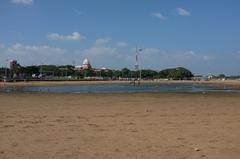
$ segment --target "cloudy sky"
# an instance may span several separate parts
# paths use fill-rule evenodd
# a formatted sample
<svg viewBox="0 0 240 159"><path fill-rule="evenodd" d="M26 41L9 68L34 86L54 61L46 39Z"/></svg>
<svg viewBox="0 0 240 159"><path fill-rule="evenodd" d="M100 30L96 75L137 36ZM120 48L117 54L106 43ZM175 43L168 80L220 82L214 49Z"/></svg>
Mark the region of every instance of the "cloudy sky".
<svg viewBox="0 0 240 159"><path fill-rule="evenodd" d="M200 1L187 0L101 0L0 0L0 66L6 66L7 59L17 59L21 65L44 64L81 64L84 58L88 58L94 67L120 68L127 67L133 69L135 62L135 49L136 45L143 49L139 56L140 68L160 70L165 68L181 66L188 68L195 74L208 74L212 73L217 74L224 73L230 75L240 75L240 1L236 0L198 0Z"/></svg>

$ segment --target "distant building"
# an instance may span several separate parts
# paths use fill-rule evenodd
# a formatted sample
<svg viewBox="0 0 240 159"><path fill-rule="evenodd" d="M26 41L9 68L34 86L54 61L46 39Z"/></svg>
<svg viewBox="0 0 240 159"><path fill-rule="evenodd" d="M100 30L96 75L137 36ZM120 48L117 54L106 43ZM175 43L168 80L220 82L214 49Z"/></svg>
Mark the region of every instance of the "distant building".
<svg viewBox="0 0 240 159"><path fill-rule="evenodd" d="M192 80L196 81L200 81L203 80L204 77L202 75L199 75L192 77Z"/></svg>
<svg viewBox="0 0 240 159"><path fill-rule="evenodd" d="M79 70L79 71L83 70L92 69L90 62L87 58L83 60L83 64L81 65L75 66L75 70Z"/></svg>
<svg viewBox="0 0 240 159"><path fill-rule="evenodd" d="M15 70L17 67L17 60L10 60L10 68L11 70Z"/></svg>
<svg viewBox="0 0 240 159"><path fill-rule="evenodd" d="M86 72L83 70L89 70L91 71L91 75L88 75L84 73L84 79L93 80L99 80L106 79L106 77L103 77L106 72L110 71L109 69L104 67L100 68L93 68L91 65L90 61L86 58L85 60L84 58L82 65L79 65L75 66L75 70L81 72Z"/></svg>
<svg viewBox="0 0 240 159"><path fill-rule="evenodd" d="M209 74L207 78L210 80L218 79L217 78L217 76L212 74L210 76Z"/></svg>

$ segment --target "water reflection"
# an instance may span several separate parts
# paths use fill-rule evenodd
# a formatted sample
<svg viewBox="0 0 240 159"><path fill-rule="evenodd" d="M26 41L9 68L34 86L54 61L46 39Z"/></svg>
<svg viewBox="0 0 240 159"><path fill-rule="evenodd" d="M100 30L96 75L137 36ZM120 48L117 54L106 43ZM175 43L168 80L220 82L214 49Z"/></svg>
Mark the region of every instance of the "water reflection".
<svg viewBox="0 0 240 159"><path fill-rule="evenodd" d="M65 93L63 92L70 93L106 93L117 92L115 93L122 92L174 92L236 92L240 93L240 89L235 88L227 86L214 85L204 84L171 84L167 83L169 84L143 84L139 85L121 84L106 84L84 85L78 85L56 86L37 86L31 87L31 86L19 88L2 88L0 91L3 92L54 92Z"/></svg>

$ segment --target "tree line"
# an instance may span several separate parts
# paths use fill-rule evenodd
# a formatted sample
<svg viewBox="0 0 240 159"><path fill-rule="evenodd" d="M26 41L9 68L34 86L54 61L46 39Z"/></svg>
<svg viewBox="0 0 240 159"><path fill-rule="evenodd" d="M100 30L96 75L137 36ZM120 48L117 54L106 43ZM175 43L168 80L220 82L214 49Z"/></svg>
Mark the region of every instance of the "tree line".
<svg viewBox="0 0 240 159"><path fill-rule="evenodd" d="M0 79L7 75L7 78L30 79L36 78L37 79L62 79L66 78L73 79L82 79L86 77L99 77L111 79L116 79L123 78L125 79L140 78L148 80L149 79L158 79L160 78L176 80L190 79L194 76L193 75L191 71L185 68L181 67L166 69L159 71L148 69L143 69L138 71L127 69L129 68L125 68L118 70L115 69L97 70L90 69L86 70L75 70L75 67L71 65L64 65L60 66L52 65L25 66L22 66L18 64L16 68L12 70L8 68L0 68Z"/></svg>

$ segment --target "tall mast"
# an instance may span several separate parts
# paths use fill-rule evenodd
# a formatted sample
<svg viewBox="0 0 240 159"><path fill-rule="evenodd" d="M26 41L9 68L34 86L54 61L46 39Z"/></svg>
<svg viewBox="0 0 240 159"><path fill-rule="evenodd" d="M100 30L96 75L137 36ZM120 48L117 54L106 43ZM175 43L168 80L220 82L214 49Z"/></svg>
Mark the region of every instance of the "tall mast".
<svg viewBox="0 0 240 159"><path fill-rule="evenodd" d="M141 49L139 49L136 45L136 50L135 63L135 71L139 71L139 80L141 80L141 70L139 66L138 55L139 52L143 50Z"/></svg>
<svg viewBox="0 0 240 159"><path fill-rule="evenodd" d="M138 49L136 45L136 49L135 62L135 71L138 71L139 70L138 57Z"/></svg>

